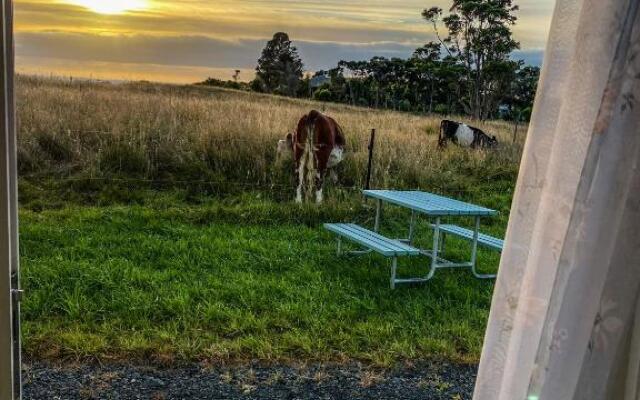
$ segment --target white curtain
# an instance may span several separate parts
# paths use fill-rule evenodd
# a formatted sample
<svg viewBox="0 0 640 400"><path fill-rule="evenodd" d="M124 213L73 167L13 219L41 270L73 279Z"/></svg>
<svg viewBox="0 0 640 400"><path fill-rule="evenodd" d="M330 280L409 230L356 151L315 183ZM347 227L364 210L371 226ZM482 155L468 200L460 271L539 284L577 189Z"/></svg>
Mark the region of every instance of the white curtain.
<svg viewBox="0 0 640 400"><path fill-rule="evenodd" d="M482 355L474 400L614 399L619 400L640 400L640 309L639 305L640 273L640 0L557 0L537 97L514 200Z"/></svg>

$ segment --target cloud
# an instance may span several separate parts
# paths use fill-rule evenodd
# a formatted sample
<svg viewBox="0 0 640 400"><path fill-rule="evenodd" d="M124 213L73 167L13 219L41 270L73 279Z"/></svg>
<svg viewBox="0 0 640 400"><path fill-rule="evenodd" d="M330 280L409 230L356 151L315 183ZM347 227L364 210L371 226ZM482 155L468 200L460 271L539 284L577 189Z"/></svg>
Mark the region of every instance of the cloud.
<svg viewBox="0 0 640 400"><path fill-rule="evenodd" d="M522 60L528 65L541 66L543 61L544 55L544 49L535 49L533 50L520 50L513 52L511 58L515 60Z"/></svg>
<svg viewBox="0 0 640 400"><path fill-rule="evenodd" d="M384 7L361 7L359 13L351 0L347 0L347 4L327 11L328 4L309 2L284 6L283 1L261 2L231 2L224 0L214 2L192 0L187 8L157 2L156 7L145 11L130 12L120 15L100 15L78 6L54 3L47 4L31 1L18 3L16 7L16 24L18 32L35 32L50 31L83 33L138 34L157 36L192 36L197 35L230 40L251 39L266 39L278 31L285 31L298 40L367 43L373 41L427 41L433 36L427 25L420 20L420 9L416 8L402 17L391 17L395 13ZM413 16L409 21L408 14Z"/></svg>
<svg viewBox="0 0 640 400"><path fill-rule="evenodd" d="M259 42L246 40L234 42L198 36L158 37L142 35L103 35L83 33L65 33L48 32L44 33L20 33L16 34L17 54L21 56L51 58L86 61L133 63L144 63L164 65L218 67L248 66L254 63L258 56L260 48Z"/></svg>
<svg viewBox="0 0 640 400"><path fill-rule="evenodd" d="M87 61L185 66L215 68L253 68L266 41L250 39L231 41L198 36L161 37L142 35L107 35L45 32L43 33L20 33L16 34L17 54L23 57L35 57ZM390 57L408 57L413 51L416 45L387 42L366 44L297 41L293 42L298 48L308 71L334 67L341 59L360 60L368 59L376 55Z"/></svg>
<svg viewBox="0 0 640 400"><path fill-rule="evenodd" d="M389 42L375 43L365 45L357 44L328 43L298 42L301 56L309 70L315 70L331 68L335 67L340 60L357 61L370 59L375 56L407 58L413 53L417 46L413 44L406 44Z"/></svg>
<svg viewBox="0 0 640 400"><path fill-rule="evenodd" d="M264 43L277 31L288 32L299 49L308 70L326 69L335 66L340 59L357 60L368 59L374 56L407 57L417 47L435 38L430 28L420 17L420 10L434 4L447 10L451 0L404 0L400 1L370 0L149 0L150 8L116 15L102 15L61 0L16 0L16 32L18 67L24 70L46 68L46 62L50 62L52 71L78 71L61 66L64 60L105 72L109 66L119 73L134 65L137 71L148 64L150 73L170 75L169 68L186 71L195 76L219 69L225 71L230 68L253 69ZM519 22L514 28L514 37L521 42L523 50L513 56L539 65L545 45L553 0L520 0Z"/></svg>
<svg viewBox="0 0 640 400"><path fill-rule="evenodd" d="M150 64L90 61L81 61L75 60L71 62L67 59L18 56L16 60L19 73L32 75L82 78L108 80L121 80L130 81L143 80L179 83L191 83L203 81L208 77L213 77L225 80L231 79L235 68L213 68ZM242 69L240 79L246 81L251 80L255 74L254 69Z"/></svg>
<svg viewBox="0 0 640 400"><path fill-rule="evenodd" d="M420 16L422 9L428 6L439 6L447 10L451 0L433 0L427 3L421 0L386 1L376 0L310 0L302 1L280 0L185 0L153 0L149 9L115 15L101 15L79 6L58 1L30 0L17 0L16 5L16 28L18 32L60 31L64 32L161 35L168 36L193 36L197 35L232 40L269 38L275 31L286 31L296 40L311 41L366 43L375 42L424 43L434 38L431 28ZM520 0L519 22L514 27L515 38L522 42L524 48L539 48L545 45L553 0Z"/></svg>

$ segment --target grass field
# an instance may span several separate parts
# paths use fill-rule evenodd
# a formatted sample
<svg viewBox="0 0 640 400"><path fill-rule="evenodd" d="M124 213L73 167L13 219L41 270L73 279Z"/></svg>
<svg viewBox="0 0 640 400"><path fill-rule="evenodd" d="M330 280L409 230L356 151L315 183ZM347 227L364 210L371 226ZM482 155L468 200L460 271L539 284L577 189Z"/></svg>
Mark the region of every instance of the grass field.
<svg viewBox="0 0 640 400"><path fill-rule="evenodd" d="M317 103L207 88L144 84L73 83L24 77L18 80L21 248L25 297L23 307L25 349L33 358L139 358L165 362L189 360L309 360L340 361L355 359L386 365L402 360L440 357L460 361L476 361L479 355L493 283L474 279L464 271L440 271L429 285L388 289L389 268L383 257L336 258L334 239L320 228L323 222L348 220L370 225L373 213L357 193L364 176L368 130L377 127L379 136L374 183L376 187L421 188L499 209L500 216L483 224L483 230L498 235L504 234L522 143L510 144L511 126L497 122L482 125L504 143L497 151L479 152L450 148L443 152L435 150L438 118L326 105L326 112L336 117L347 131L349 156L340 170L341 181L330 187L325 207L293 205L288 164L275 162L275 144L306 110L324 107ZM407 214L391 208L385 215L385 232L404 233ZM402 262L401 273L425 271L427 259ZM498 265L498 255L482 251L479 264L490 271ZM451 243L448 256L464 257L466 243ZM422 220L420 240L429 241L427 222Z"/></svg>

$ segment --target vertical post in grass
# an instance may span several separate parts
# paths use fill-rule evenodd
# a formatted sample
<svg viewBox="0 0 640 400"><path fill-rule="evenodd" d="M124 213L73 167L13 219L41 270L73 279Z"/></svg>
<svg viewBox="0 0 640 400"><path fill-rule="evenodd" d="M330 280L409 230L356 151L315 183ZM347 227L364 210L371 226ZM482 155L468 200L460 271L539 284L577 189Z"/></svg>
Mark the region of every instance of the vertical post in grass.
<svg viewBox="0 0 640 400"><path fill-rule="evenodd" d="M518 110L516 113L516 125L514 129L513 130L513 144L515 144L518 137L518 128L520 125L520 121L522 118L522 111Z"/></svg>
<svg viewBox="0 0 640 400"><path fill-rule="evenodd" d="M15 130L14 75L13 14L12 0L2 0L0 10L0 81L0 399L21 399L21 378L19 302L20 298L18 252L17 185L16 141Z"/></svg>
<svg viewBox="0 0 640 400"><path fill-rule="evenodd" d="M372 169L373 165L374 144L375 144L376 129L375 128L371 130L371 135L369 144L368 149L368 162L367 175L366 180L365 189L368 190L370 189Z"/></svg>

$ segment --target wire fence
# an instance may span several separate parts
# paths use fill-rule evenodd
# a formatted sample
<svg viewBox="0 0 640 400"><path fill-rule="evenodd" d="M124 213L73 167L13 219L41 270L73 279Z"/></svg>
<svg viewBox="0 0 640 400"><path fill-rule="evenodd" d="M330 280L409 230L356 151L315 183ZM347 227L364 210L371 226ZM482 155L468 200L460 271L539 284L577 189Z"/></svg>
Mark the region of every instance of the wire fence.
<svg viewBox="0 0 640 400"><path fill-rule="evenodd" d="M266 134L249 138L226 136L216 133L216 137L205 132L199 135L189 137L166 131L122 130L113 131L103 130L90 130L62 129L53 135L63 135L80 142L82 137L92 136L103 137L110 142L118 141L123 142L135 142L145 139L148 144L148 139L153 139L161 134L163 141L169 142L173 140L186 139L192 139L196 137L205 143L229 145L238 144L260 144L266 142L272 142L275 146L278 140L286 139L286 133L272 134ZM369 145L369 136L370 132L366 132L360 140L356 139L352 136L347 138L348 144L359 149L366 149ZM388 145L396 142L384 136L384 132L376 129L376 144ZM34 135L23 135L22 140L37 140L38 134ZM426 136L425 144L430 141L433 145L437 143L436 137Z"/></svg>
<svg viewBox="0 0 640 400"><path fill-rule="evenodd" d="M224 186L230 186L251 189L291 189L296 187L293 185L288 185L280 183L262 183L236 182L225 180L214 181L212 180L195 180L173 179L126 178L116 177L59 177L51 176L47 177L43 176L24 175L19 178L32 182L39 182L43 183L52 182L89 182L93 181L97 182L114 183L129 183L157 185L201 185ZM342 190L362 190L361 186L332 185L332 187Z"/></svg>
<svg viewBox="0 0 640 400"><path fill-rule="evenodd" d="M123 176L128 172L101 170L99 155L102 147L91 141L88 136L103 137L105 146L117 142L124 144L143 144L152 148L161 142L170 143L181 138L167 138L165 131L161 139L154 140L155 134L148 132L66 129L58 133L69 137L78 146L76 150L79 154L89 148L93 153L89 154L77 165L69 165L56 171L40 171L22 174L20 178L43 188L50 187L52 183L60 186L67 184L96 183L142 186L153 189L200 189L208 193L222 193L249 191L267 192L280 197L292 196L296 186L292 169L263 164L277 158L277 140L285 138L266 135L252 138L240 137L204 137L203 142L211 145L226 146L232 153L248 143L264 146L267 142L272 149L264 147L265 152L255 157L263 163L261 167L251 170L247 176L241 177L233 168L233 158L221 160L225 167L220 171L211 171L221 174L221 179L199 179L181 178L177 172L175 177L167 178L152 176ZM385 178L384 182L374 173L371 188L386 188L414 190L423 190L466 198L478 193L479 189L467 186L425 181L420 184L408 184L401 178ZM336 183L326 180L328 191L358 192L365 188L366 172L361 166L356 170L363 175L347 177L348 184L341 182ZM134 171L131 175L144 175L150 173L150 169L163 167L152 150L145 153L148 171ZM374 159L393 142L378 132L375 145L376 151ZM352 138L349 142L349 146L363 153L367 152L370 144L369 137L357 141ZM247 161L252 156L250 152L243 155L243 160ZM225 176L225 170L231 169L231 173ZM87 142L83 144L83 137L87 137ZM273 155L265 158L265 154L272 153ZM373 169L380 167L374 163Z"/></svg>

